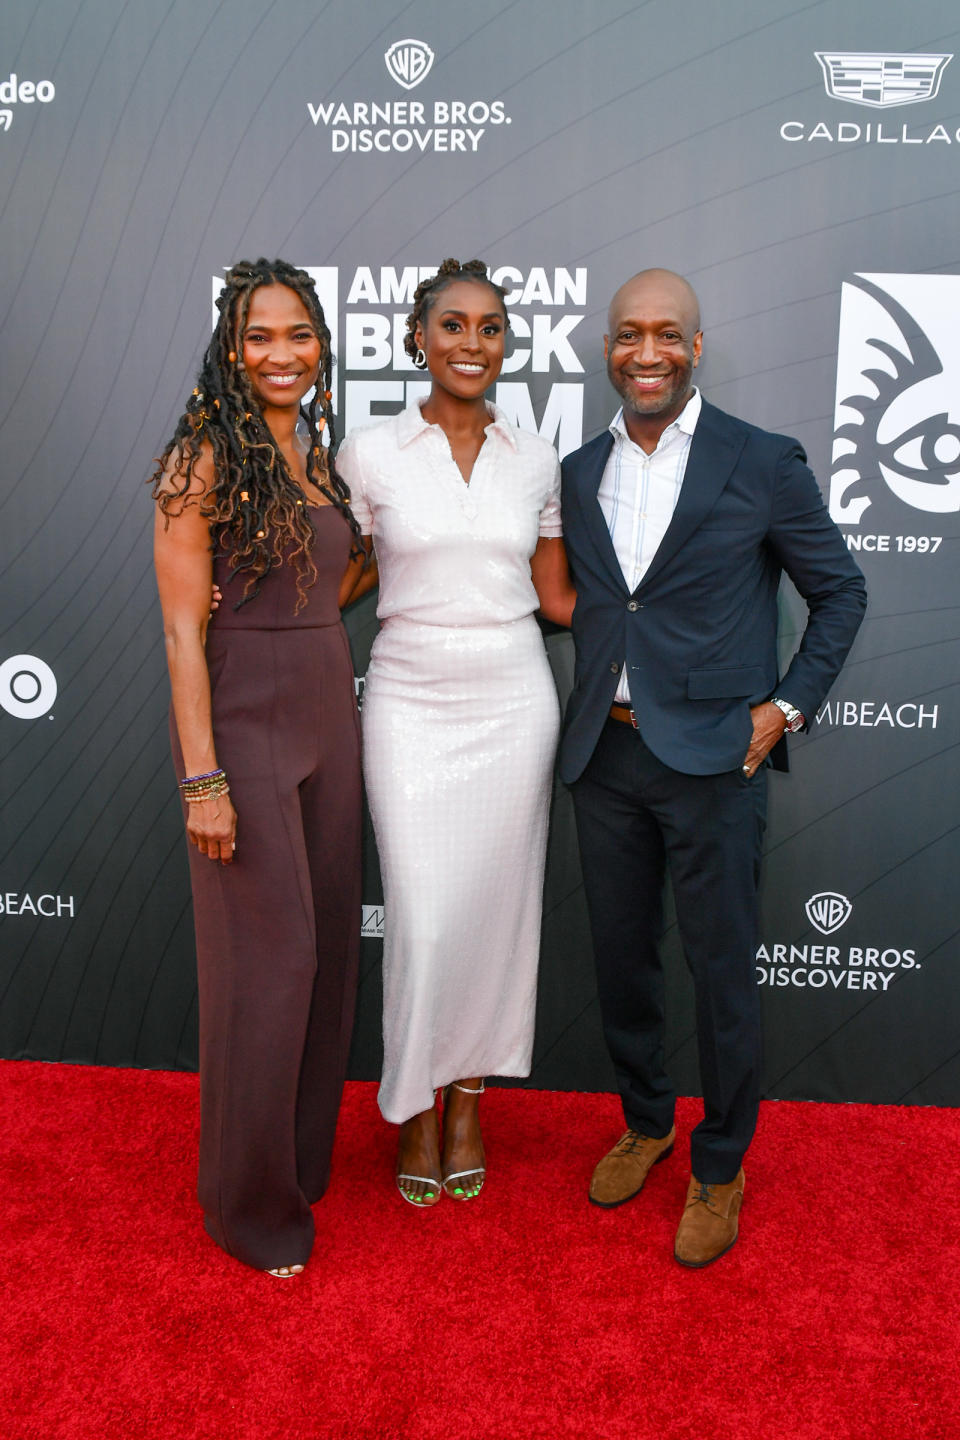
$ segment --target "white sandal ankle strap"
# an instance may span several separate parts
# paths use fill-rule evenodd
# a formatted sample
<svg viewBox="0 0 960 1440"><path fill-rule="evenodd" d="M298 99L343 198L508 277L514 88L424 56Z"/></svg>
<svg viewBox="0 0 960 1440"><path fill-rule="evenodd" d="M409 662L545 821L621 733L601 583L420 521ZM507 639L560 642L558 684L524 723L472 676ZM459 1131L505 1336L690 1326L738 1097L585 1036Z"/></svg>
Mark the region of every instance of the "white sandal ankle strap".
<svg viewBox="0 0 960 1440"><path fill-rule="evenodd" d="M474 1088L466 1087L456 1082L451 1082L451 1088L454 1088L463 1093L471 1095L480 1095L484 1093L486 1088L485 1084L482 1080L479 1088Z"/></svg>

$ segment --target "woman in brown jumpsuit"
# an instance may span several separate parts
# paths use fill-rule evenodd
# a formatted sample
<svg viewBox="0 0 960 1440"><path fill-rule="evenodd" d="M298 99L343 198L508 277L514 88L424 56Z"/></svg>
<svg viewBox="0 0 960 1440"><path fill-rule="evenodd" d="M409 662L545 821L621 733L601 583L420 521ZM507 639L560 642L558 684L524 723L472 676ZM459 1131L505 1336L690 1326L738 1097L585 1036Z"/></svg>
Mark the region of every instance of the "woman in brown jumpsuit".
<svg viewBox="0 0 960 1440"><path fill-rule="evenodd" d="M310 276L282 262L234 265L218 302L220 315L197 385L153 478L156 500L155 555L173 700L171 733L189 837L199 976L201 1115L199 1197L209 1235L233 1257L285 1279L300 1272L310 1253L314 1230L310 1206L324 1193L352 1026L360 924L360 785L358 729L352 663L338 608L363 579L355 522L320 432L331 423L329 334ZM212 579L225 597L214 618L208 618ZM309 407L300 403L317 386Z"/></svg>

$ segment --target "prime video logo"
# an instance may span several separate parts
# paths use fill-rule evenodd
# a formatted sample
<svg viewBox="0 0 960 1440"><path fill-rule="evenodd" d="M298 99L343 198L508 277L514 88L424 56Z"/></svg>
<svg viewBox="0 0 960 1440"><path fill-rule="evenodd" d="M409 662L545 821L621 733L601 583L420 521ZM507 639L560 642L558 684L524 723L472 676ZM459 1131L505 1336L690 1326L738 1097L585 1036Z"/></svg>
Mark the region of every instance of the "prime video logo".
<svg viewBox="0 0 960 1440"><path fill-rule="evenodd" d="M38 102L45 104L52 102L56 93L54 84L49 79L36 82L19 79L16 73L11 73L8 78L0 82L0 126L5 132L10 129L13 118L13 106L17 104L29 105Z"/></svg>

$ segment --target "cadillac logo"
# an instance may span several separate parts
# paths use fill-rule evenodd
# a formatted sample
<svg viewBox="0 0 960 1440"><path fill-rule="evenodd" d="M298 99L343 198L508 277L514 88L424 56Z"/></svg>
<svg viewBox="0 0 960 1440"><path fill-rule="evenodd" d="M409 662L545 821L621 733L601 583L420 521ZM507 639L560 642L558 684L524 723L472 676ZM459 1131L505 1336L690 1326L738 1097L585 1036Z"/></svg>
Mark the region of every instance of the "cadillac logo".
<svg viewBox="0 0 960 1440"><path fill-rule="evenodd" d="M434 62L434 53L426 43L412 38L408 38L394 43L384 55L385 64L390 75L401 86L409 90L415 88L427 76Z"/></svg>
<svg viewBox="0 0 960 1440"><path fill-rule="evenodd" d="M842 52L814 52L824 72L826 91L831 98L874 108L885 108L923 102L937 96L943 70L952 58L952 54L889 54Z"/></svg>
<svg viewBox="0 0 960 1440"><path fill-rule="evenodd" d="M844 896L835 892L822 892L811 897L805 904L805 912L810 923L823 935L830 935L842 927L852 912L851 902Z"/></svg>

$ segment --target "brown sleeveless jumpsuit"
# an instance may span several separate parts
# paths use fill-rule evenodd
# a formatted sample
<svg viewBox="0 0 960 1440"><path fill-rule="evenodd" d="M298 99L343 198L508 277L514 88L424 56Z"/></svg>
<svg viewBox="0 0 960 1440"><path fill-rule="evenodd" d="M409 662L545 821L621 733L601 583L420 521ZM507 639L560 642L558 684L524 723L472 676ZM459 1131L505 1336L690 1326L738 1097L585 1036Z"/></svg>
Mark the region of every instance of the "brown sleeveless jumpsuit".
<svg viewBox="0 0 960 1440"><path fill-rule="evenodd" d="M219 557L213 571L225 599L208 627L207 652L217 759L227 773L238 818L236 859L224 867L189 846L199 975L201 1130L198 1192L208 1232L230 1255L261 1270L307 1261L315 1232L310 1207L325 1191L353 1021L360 933L360 805L359 733L352 662L336 598L350 548L350 529L335 506L309 508L316 538L313 554L319 577L296 615L296 570L286 563L268 574L257 597L235 611L244 584ZM175 725L171 723L174 762L182 777L183 763Z"/></svg>

